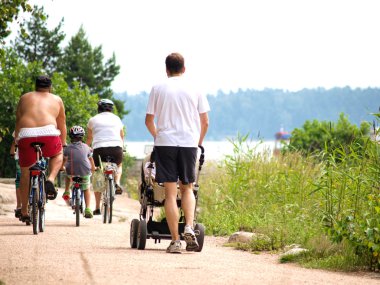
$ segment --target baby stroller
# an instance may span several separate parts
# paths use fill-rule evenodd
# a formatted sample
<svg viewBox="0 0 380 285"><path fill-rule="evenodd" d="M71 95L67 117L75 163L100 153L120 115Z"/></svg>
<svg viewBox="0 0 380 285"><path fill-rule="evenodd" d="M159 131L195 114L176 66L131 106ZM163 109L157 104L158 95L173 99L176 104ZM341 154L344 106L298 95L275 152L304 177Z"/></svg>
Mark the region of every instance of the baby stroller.
<svg viewBox="0 0 380 285"><path fill-rule="evenodd" d="M154 181L155 171L155 166L153 153L144 160L141 167L141 183L139 187L139 200L141 205L139 219L132 219L130 227L130 244L131 248L136 248L141 250L145 249L146 240L151 238L155 240L155 243L159 242L163 239L171 240L171 236L169 228L165 218L161 221L157 221L154 216L154 207L163 207L165 200L165 191L164 186ZM200 173L204 162L204 148L199 146L201 152L198 163L198 170L196 174L196 180L193 186L193 190L195 197L196 204L194 216L194 220L196 221L198 198L199 186L198 182ZM205 229L203 225L195 222L194 229L199 246L197 253L202 250L204 241ZM177 205L180 210L179 233L184 232L185 222L184 214L181 208L181 195L178 186L177 201ZM181 240L184 240L182 233L180 236Z"/></svg>

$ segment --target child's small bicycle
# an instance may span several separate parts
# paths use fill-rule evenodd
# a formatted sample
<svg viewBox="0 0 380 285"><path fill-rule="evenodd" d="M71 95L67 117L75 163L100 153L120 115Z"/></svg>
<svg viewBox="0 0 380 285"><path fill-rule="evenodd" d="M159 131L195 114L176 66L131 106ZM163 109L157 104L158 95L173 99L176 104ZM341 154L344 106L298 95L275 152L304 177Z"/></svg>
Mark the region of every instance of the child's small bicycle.
<svg viewBox="0 0 380 285"><path fill-rule="evenodd" d="M83 213L83 203L84 193L81 188L80 184L83 180L83 178L79 176L73 176L72 179L73 183L72 190L71 204L72 208L73 209L76 216L76 226L78 227L80 224L80 214Z"/></svg>

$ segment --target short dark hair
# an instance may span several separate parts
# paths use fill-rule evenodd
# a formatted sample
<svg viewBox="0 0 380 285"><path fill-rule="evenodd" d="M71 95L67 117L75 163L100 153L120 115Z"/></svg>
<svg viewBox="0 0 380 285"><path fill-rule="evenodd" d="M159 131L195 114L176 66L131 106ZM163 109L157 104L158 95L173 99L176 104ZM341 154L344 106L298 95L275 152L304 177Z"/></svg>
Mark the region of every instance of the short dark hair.
<svg viewBox="0 0 380 285"><path fill-rule="evenodd" d="M167 56L165 61L166 69L171 73L180 73L184 67L184 58L181 54L177 53L172 53Z"/></svg>
<svg viewBox="0 0 380 285"><path fill-rule="evenodd" d="M47 76L43 75L36 77L36 81L35 84L36 90L39 89L46 89L50 88L52 84L51 79Z"/></svg>

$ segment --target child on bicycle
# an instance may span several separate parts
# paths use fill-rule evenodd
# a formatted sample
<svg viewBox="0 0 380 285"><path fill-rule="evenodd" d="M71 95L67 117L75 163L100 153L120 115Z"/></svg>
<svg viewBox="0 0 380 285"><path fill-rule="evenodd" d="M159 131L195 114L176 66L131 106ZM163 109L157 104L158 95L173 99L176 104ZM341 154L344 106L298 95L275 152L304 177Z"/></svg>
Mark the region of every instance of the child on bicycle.
<svg viewBox="0 0 380 285"><path fill-rule="evenodd" d="M80 126L74 126L69 130L69 135L71 142L64 150L63 156L64 154L63 163L66 170L65 191L62 197L65 201L69 201L70 197L70 193L69 189L72 176L81 176L84 182L80 183L82 191L84 192L84 198L86 206L85 209L85 218L92 218L93 216L90 206L90 202L91 198L90 191L89 192L91 185L90 181L91 173L95 171L95 166L94 161L92 155L92 151L89 146L82 142L85 134L84 129Z"/></svg>

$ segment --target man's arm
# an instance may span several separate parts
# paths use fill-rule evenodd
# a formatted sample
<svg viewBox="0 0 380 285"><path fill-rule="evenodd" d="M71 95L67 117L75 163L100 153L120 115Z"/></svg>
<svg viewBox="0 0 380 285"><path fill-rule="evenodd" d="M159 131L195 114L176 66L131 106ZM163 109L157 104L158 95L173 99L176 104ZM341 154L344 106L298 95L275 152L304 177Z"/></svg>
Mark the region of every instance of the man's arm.
<svg viewBox="0 0 380 285"><path fill-rule="evenodd" d="M91 167L91 172L94 172L96 169L94 162L94 160L92 156L90 157L89 158L89 159Z"/></svg>
<svg viewBox="0 0 380 285"><path fill-rule="evenodd" d="M209 123L208 113L207 112L205 113L201 113L200 116L200 121L201 127L200 138L199 140L198 145L202 145L203 141L208 129Z"/></svg>
<svg viewBox="0 0 380 285"><path fill-rule="evenodd" d="M92 129L88 127L87 130L87 135L86 144L90 147L91 147L92 141L93 140Z"/></svg>
<svg viewBox="0 0 380 285"><path fill-rule="evenodd" d="M124 145L124 137L125 134L124 131L123 127L120 131L120 134L121 140L123 143Z"/></svg>
<svg viewBox="0 0 380 285"><path fill-rule="evenodd" d="M17 141L18 136L20 128L19 123L21 116L21 108L22 102L24 97L22 96L21 96L18 103L16 111L16 120L15 129L14 140Z"/></svg>
<svg viewBox="0 0 380 285"><path fill-rule="evenodd" d="M10 155L13 156L15 155L16 149L15 145L15 141L13 140L11 144L10 151Z"/></svg>
<svg viewBox="0 0 380 285"><path fill-rule="evenodd" d="M156 138L156 127L154 121L154 115L150 114L146 114L145 123L146 126L149 132L150 132L154 139Z"/></svg>
<svg viewBox="0 0 380 285"><path fill-rule="evenodd" d="M66 138L67 134L66 121L65 111L63 101L59 98L60 111L56 120L57 124L57 128L59 129L61 133L60 137L61 139L62 145L66 146Z"/></svg>

